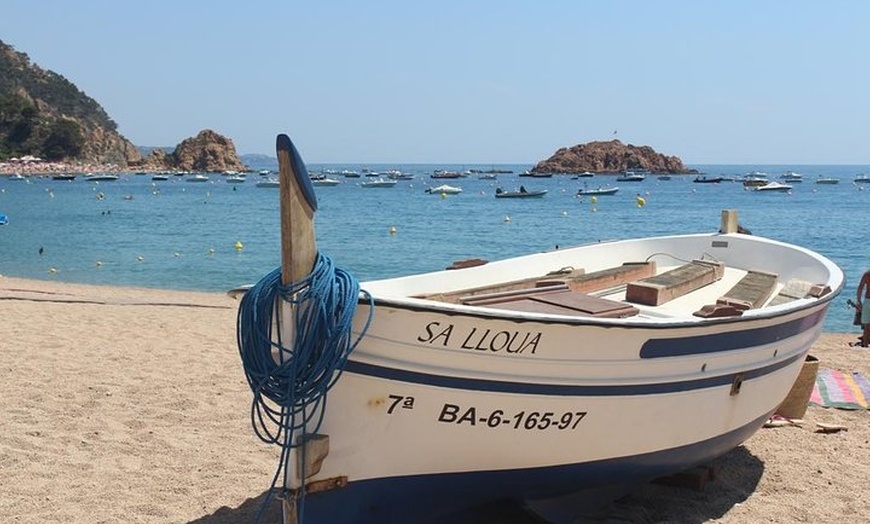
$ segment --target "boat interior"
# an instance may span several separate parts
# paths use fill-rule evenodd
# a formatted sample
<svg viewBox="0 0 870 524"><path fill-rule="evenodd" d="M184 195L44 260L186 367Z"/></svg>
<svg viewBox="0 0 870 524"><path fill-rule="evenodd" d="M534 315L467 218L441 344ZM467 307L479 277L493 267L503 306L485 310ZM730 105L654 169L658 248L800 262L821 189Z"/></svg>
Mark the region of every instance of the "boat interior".
<svg viewBox="0 0 870 524"><path fill-rule="evenodd" d="M623 318L639 316L650 318L667 318L690 317L710 318L739 316L748 311L781 304L804 298L819 298L831 292L830 287L797 279L781 282L777 274L766 272L727 267L722 261L694 260L678 265L657 268L656 261L641 262L630 262L614 267L588 272L581 268L564 268L541 276L447 293L429 294L418 298L449 303L516 311L604 318Z"/></svg>

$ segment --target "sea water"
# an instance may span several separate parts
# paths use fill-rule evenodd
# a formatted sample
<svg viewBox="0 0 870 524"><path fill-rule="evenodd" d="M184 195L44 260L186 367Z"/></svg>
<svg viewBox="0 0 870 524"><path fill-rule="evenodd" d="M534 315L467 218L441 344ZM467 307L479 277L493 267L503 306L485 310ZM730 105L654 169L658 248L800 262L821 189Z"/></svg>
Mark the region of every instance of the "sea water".
<svg viewBox="0 0 870 524"><path fill-rule="evenodd" d="M856 332L845 299L853 297L861 273L870 266L865 245L870 188L852 182L857 174L870 171L869 166L692 166L712 176L739 176L755 170L767 172L773 181L789 169L805 175L790 193L761 193L745 189L740 182L693 183L693 176L680 175L664 181L650 174L644 182L616 182L614 176L531 178L517 176L530 166L370 165L372 171L398 168L415 176L388 188L363 188L367 177L353 178L331 175L342 183L332 187L315 187L318 205L315 221L318 247L361 281L441 269L460 259L475 258L492 260L600 241L718 230L721 209L737 209L741 224L755 234L803 246L829 257L845 271L848 280L843 294L834 301L825 326L827 331ZM255 186L262 177L252 172L244 184L227 184L224 177L212 173L209 183L189 183L186 176L172 176L166 181L152 181L150 175L123 175L118 181L58 181L45 177L15 182L0 176L0 212L9 216L9 224L0 227L0 275L87 283L220 292L256 281L280 264L279 190ZM496 180L482 180L475 173L461 179L431 179L433 169L463 170L474 169L508 169L512 174L498 174ZM495 189L515 190L522 184L528 189L548 189L546 197L529 199L495 199ZM576 191L583 187L620 186L617 195L577 198ZM463 193L444 197L425 193L425 188L446 183L463 188ZM346 165L309 166L309 170L361 170L363 166ZM838 185L814 184L819 175L841 178Z"/></svg>

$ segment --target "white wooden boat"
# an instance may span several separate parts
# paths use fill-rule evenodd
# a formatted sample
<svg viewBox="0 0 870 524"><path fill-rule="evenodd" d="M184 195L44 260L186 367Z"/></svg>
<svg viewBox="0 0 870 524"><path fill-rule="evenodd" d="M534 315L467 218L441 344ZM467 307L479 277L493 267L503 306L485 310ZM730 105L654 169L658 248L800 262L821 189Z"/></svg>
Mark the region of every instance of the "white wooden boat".
<svg viewBox="0 0 870 524"><path fill-rule="evenodd" d="M277 144L282 183L282 267L243 294L239 312L240 351L248 380L265 405L280 406L290 397L296 404L273 412L297 416L276 441L284 442L285 524L447 522L443 513L468 505L503 499L519 499L539 514L604 486L626 488L706 462L736 447L761 427L787 395L822 328L827 310L844 285L844 274L832 261L808 249L738 232L736 213L723 210L720 231L592 244L450 270L360 283L360 294L344 275L331 275L316 248L313 223L316 201L304 165L288 137L280 134ZM306 290L319 288L323 278L330 290L339 282L349 301L326 315L330 319L346 318L347 333L329 331L339 354L318 375L332 385L325 397L299 399L287 385L311 387L312 379L284 373L328 357L324 344L306 344L317 330L308 315L321 309L300 299ZM280 394L268 396L272 383Z"/></svg>

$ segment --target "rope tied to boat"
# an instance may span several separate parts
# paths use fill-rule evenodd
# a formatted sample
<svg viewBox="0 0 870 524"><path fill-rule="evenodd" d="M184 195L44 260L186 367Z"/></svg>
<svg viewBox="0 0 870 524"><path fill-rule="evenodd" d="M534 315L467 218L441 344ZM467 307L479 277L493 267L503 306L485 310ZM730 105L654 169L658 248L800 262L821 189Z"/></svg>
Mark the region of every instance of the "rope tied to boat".
<svg viewBox="0 0 870 524"><path fill-rule="evenodd" d="M283 486L287 486L287 460L291 450L305 444L307 435L317 433L323 420L328 391L339 379L349 356L363 337L371 322L371 310L359 335L352 338L352 322L360 296L372 303L371 295L360 289L358 281L350 274L336 266L328 255L319 251L311 274L297 282L282 286L280 267L269 273L242 296L237 319L237 341L246 378L253 394L251 409L251 423L257 437L264 442L281 446L281 458L269 492L255 520L259 521L283 471ZM293 310L292 341L284 341L280 308L281 300Z"/></svg>

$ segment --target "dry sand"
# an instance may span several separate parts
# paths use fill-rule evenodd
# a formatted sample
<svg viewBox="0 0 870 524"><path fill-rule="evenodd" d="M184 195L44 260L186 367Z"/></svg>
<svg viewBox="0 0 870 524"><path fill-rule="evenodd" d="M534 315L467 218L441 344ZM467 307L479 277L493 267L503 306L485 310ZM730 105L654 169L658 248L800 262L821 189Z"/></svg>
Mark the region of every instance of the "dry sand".
<svg viewBox="0 0 870 524"><path fill-rule="evenodd" d="M89 286L0 277L0 505L0 523L252 523L277 465L278 450L261 443L253 434L248 417L251 396L242 371L235 338L237 301L221 294ZM809 407L804 426L763 429L744 444L718 461L717 476L701 490L649 485L598 514L593 522L752 523L837 523L870 521L870 413ZM870 374L870 351L847 346L856 334L824 334L811 351L824 367ZM504 507L478 519L489 524L530 524L535 520L514 509ZM816 421L846 425L849 430L831 434L815 433ZM265 522L281 522L277 505L271 506Z"/></svg>

